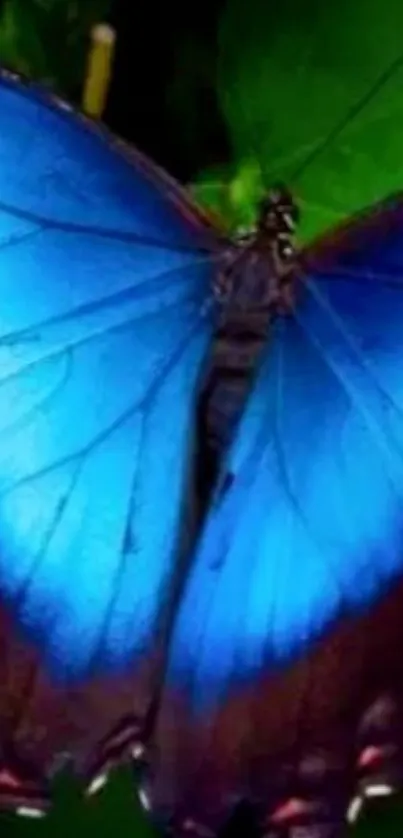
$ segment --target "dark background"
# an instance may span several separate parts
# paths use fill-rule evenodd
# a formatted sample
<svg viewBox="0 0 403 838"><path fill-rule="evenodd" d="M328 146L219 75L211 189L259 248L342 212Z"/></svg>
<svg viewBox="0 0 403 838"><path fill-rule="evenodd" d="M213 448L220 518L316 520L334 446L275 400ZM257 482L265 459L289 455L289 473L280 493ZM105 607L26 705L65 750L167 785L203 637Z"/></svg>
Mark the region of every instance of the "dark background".
<svg viewBox="0 0 403 838"><path fill-rule="evenodd" d="M224 0L204 0L203 4L173 0L168 3L138 2L127 0L114 0L109 19L117 31L117 43L113 78L105 117L113 130L132 141L183 182L189 181L199 171L214 164L226 161L230 153L227 131L218 105L215 82L218 56L217 35L220 16L225 4Z"/></svg>

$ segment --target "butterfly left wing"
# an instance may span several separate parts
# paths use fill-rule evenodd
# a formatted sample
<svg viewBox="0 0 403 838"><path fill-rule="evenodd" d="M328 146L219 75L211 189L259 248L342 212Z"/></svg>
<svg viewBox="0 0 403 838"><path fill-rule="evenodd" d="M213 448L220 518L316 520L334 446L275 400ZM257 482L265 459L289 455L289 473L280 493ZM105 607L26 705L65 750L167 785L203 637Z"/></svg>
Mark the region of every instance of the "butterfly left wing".
<svg viewBox="0 0 403 838"><path fill-rule="evenodd" d="M403 623L403 200L397 200L353 224L333 239L307 254L294 314L278 318L210 512L178 614L173 636L158 731L158 750L151 796L159 810L216 827L238 797L249 796L264 808L274 835L277 821L303 824L327 818L339 827L354 782L350 773L360 716L381 689L396 690L403 703L401 656Z"/></svg>
<svg viewBox="0 0 403 838"><path fill-rule="evenodd" d="M140 672L157 669L169 598L174 589L187 501L187 483L193 450L193 417L200 378L214 323L213 285L221 249L220 238L175 183L134 150L128 151L101 129L74 113L66 104L4 72L0 76L0 403L0 763L7 772L9 746L47 772L66 750L81 764L102 762L109 732L114 731L122 718L142 716L150 700L148 676L143 690L135 687Z"/></svg>

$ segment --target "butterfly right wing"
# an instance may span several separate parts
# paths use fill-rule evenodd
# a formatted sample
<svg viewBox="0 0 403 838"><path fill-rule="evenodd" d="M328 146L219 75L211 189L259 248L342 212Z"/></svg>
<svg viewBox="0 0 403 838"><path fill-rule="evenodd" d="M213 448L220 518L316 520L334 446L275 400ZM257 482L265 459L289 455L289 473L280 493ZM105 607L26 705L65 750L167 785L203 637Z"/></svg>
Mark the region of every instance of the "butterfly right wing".
<svg viewBox="0 0 403 838"><path fill-rule="evenodd" d="M290 826L328 823L329 835L343 835L345 810L357 779L360 718L385 689L397 695L403 711L401 663L403 572L402 550L403 466L403 201L401 197L360 219L308 255L294 313L277 319L200 540L174 627L159 723L151 803L165 814L208 825L214 831L242 794L258 802L267 816L268 834L287 835ZM402 748L400 736L391 745Z"/></svg>

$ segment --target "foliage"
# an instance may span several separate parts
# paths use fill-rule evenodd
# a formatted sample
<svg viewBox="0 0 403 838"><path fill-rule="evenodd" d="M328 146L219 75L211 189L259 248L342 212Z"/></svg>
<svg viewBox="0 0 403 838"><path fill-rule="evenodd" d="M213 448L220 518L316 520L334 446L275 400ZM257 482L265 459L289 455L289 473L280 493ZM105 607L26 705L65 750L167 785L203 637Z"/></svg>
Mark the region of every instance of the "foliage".
<svg viewBox="0 0 403 838"><path fill-rule="evenodd" d="M0 10L0 63L42 82L76 101L80 96L82 81L84 76L89 34L93 24L107 16L110 4L110 0L3 0Z"/></svg>
<svg viewBox="0 0 403 838"><path fill-rule="evenodd" d="M263 175L261 182L256 181L254 199L248 186L242 199L229 207L232 223L244 223L244 217L251 214L250 200L254 203L262 186L280 178L291 184L302 206L302 238L308 240L352 213L402 187L403 177L401 138L403 127L403 51L401 34L403 15L401 0L354 0L344 0L331 4L315 0L286 0L274 5L263 0L232 0L227 4L221 23L219 85L221 103L231 137L235 170L241 179L246 159L255 159ZM363 103L381 76L394 62L396 70L374 96L368 98L360 113L346 122L344 129L324 148L324 142L358 103ZM222 192L212 189L213 173L205 171L199 180L210 183L209 191L204 185L199 195L218 206ZM318 146L323 149L301 175L295 178L295 171ZM220 173L224 181L230 180L234 174L228 170Z"/></svg>

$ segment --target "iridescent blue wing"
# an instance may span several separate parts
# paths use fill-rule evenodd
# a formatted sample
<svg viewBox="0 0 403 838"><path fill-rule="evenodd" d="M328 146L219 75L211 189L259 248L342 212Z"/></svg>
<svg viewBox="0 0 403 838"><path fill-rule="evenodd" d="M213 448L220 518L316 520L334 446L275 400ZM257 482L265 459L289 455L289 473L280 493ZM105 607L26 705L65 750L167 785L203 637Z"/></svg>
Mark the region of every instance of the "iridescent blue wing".
<svg viewBox="0 0 403 838"><path fill-rule="evenodd" d="M74 683L73 704L85 679L93 678L91 695L76 727L89 738L104 735L107 720L118 722L120 684L125 716L136 707L132 688L124 690L122 678L153 652L163 605L169 600L179 548L193 434L193 413L201 370L213 327L212 284L222 243L205 218L195 210L177 185L136 152L128 152L66 106L5 73L0 78L0 586L2 639L0 718L25 727L18 739L41 741L41 754L70 749L67 735L54 742L55 730L67 729L74 712L64 695L63 722L55 709L54 686ZM41 669L24 706L16 711L21 683L15 675L16 653L26 656L26 668ZM113 672L117 675L108 704L102 690L102 677ZM43 715L44 701L47 707L46 736Z"/></svg>
<svg viewBox="0 0 403 838"><path fill-rule="evenodd" d="M305 273L299 283L295 313L278 319L202 535L174 630L159 727L159 751L153 793L156 807L215 826L237 796L245 794L259 799L269 816L287 813L301 824L311 817L320 818L321 795L337 804L337 815L322 812L323 820L340 817L340 796L343 804L360 715L382 690L402 690L401 666L403 563L403 201L396 199L306 255ZM287 809L277 808L289 798L295 802Z"/></svg>

